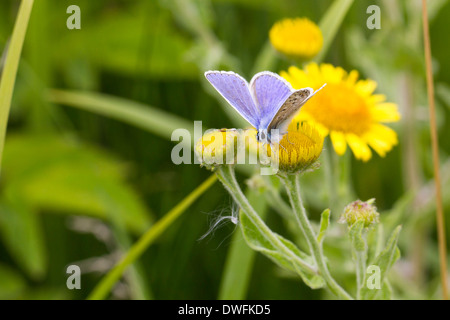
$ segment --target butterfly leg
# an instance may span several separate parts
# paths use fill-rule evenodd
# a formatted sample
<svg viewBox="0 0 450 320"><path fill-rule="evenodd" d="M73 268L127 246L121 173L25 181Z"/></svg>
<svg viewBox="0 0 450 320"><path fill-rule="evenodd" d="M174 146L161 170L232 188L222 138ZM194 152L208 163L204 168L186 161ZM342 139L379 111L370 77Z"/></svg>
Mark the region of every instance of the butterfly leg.
<svg viewBox="0 0 450 320"><path fill-rule="evenodd" d="M280 144L282 143L278 143L278 146L284 149L285 152L288 153L287 149L282 145Z"/></svg>
<svg viewBox="0 0 450 320"><path fill-rule="evenodd" d="M282 146L280 142L279 146L280 144L280 148L281 146L285 152L288 153L285 147Z"/></svg>
<svg viewBox="0 0 450 320"><path fill-rule="evenodd" d="M289 143L294 146L295 144L290 141L288 137L288 136L287 134L286 138Z"/></svg>
<svg viewBox="0 0 450 320"><path fill-rule="evenodd" d="M286 138L288 142L292 145L293 145L295 144L291 142L288 137L288 132L286 132L288 131L284 132L283 131L282 136L286 135ZM286 149L285 150L286 152Z"/></svg>

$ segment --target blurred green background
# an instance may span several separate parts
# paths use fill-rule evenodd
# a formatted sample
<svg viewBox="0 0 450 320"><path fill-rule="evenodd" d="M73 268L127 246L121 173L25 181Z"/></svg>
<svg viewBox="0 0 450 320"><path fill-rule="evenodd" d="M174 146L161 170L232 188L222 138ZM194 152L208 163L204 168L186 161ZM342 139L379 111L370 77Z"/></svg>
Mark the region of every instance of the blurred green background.
<svg viewBox="0 0 450 320"><path fill-rule="evenodd" d="M204 71L211 69L233 70L249 78L262 68L277 72L284 70L292 63L272 52L268 42L268 32L273 23L284 17L305 16L318 23L333 1L263 0L83 0L35 0L16 81L3 158L0 186L0 299L85 299L105 272L114 265L121 253L145 231L211 174L197 165L174 165L171 160L170 130L182 126L191 128L194 120L202 120L204 128L238 127L235 116L221 104L203 77ZM352 159L352 177L356 195L363 200L375 197L380 211L390 212L396 221L406 225L400 244L403 257L396 272L407 275L400 298L433 298L438 284L438 261L434 219L433 190L429 181L433 176L431 156L423 56L420 1L397 0L393 1L360 0L353 3L323 61L349 69L357 69L363 77L375 79L379 85L377 90L399 105L403 120L393 126L399 135L400 144L383 159L376 156L366 164ZM196 202L154 243L114 289L110 298L199 299L217 299L228 251L239 229L229 223L202 241L197 241L209 228L210 223L220 214L230 214L231 201L226 191L217 183ZM430 3L431 36L436 86L437 110L446 211L449 211L450 163L447 158L450 148L450 66L448 41L450 10L449 1L436 0ZM327 297L323 290L312 291L296 278L283 273L265 257L257 253L243 298L256 299L317 299ZM20 1L0 1L0 51L4 52L12 32ZM324 187L319 171L305 181L308 205L315 217L328 205L314 198L314 193ZM72 264L80 265L83 273L80 290L68 290L66 268ZM367 7L375 3L381 7L381 31L366 28ZM75 4L81 8L81 30L68 30L66 7ZM282 234L290 233L278 214L269 209L266 220L273 230Z"/></svg>

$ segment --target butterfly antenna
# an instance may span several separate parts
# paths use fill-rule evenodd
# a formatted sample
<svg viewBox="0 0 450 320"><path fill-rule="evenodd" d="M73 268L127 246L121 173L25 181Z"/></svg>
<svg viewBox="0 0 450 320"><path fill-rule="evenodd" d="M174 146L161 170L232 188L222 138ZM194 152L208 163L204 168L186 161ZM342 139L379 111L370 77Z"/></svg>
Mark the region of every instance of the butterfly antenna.
<svg viewBox="0 0 450 320"><path fill-rule="evenodd" d="M312 93L311 97L317 93L324 88L327 84L328 83L324 83L320 88L313 92L313 95Z"/></svg>

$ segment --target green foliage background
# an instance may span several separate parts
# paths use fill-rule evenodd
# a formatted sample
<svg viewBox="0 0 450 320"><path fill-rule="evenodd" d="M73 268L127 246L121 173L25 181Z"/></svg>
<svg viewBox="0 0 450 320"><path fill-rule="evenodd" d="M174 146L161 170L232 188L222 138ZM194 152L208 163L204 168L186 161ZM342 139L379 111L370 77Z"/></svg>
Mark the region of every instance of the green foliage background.
<svg viewBox="0 0 450 320"><path fill-rule="evenodd" d="M204 128L239 127L236 115L218 101L203 77L204 71L211 69L231 69L249 78L263 66L279 72L293 63L273 54L268 43L268 31L274 22L285 17L306 16L318 23L333 1L259 0L95 0L35 0L16 81L0 178L0 299L85 299L104 273L139 236L211 174L197 165L173 165L170 157L173 144L170 140L171 130L181 127L191 129L194 120L202 120ZM403 119L393 126L399 134L400 144L383 159L376 156L367 164L351 159L352 180L357 197L363 200L375 198L390 231L398 222L406 226L400 237L401 258L396 274L410 273L393 284L399 298L434 298L438 296L438 261L434 219L434 200L431 185L432 169L422 43L420 1L361 0L353 3L323 61L349 69L358 69L363 77L378 80L378 90L399 104ZM219 293L228 251L232 244L247 245L232 234L241 231L230 222L202 241L197 241L209 228L211 221L219 214L230 214L231 201L227 192L216 183L156 240L114 289L111 298L197 299L217 299ZM450 139L450 66L448 41L450 10L449 1L435 0L430 6L432 53L434 60L444 197L447 213L450 205ZM330 297L325 291L309 289L298 279L281 271L268 259L257 253L251 266L248 287L239 298L260 299L318 299ZM315 220L327 205L321 194L325 188L320 171L305 178L306 200ZM0 1L0 51L6 52L20 1ZM83 269L82 290L67 290L65 268L71 264L79 264ZM367 6L378 4L382 11L381 31L366 28ZM293 230L269 207L265 219L274 231L286 235ZM67 7L74 4L81 8L81 30L66 29ZM345 275L351 261L350 257L334 257L339 265L330 268L350 284ZM336 220L340 212L332 212L332 220ZM333 245L327 248L333 258ZM447 234L450 229L450 221L447 217Z"/></svg>

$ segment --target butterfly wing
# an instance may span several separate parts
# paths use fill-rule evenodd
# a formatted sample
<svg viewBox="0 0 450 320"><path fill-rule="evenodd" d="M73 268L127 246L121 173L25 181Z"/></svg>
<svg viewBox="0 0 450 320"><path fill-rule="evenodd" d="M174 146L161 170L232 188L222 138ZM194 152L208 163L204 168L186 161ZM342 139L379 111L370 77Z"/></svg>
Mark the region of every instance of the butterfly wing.
<svg viewBox="0 0 450 320"><path fill-rule="evenodd" d="M266 129L280 108L294 91L289 83L277 74L267 71L256 74L252 79L249 87L260 113L261 117L259 125L256 129Z"/></svg>
<svg viewBox="0 0 450 320"><path fill-rule="evenodd" d="M286 100L283 104L279 109L273 118L268 126L269 133L271 129L279 129L280 134L284 134L293 118L304 104L326 85L325 83L323 86L314 92L312 88L305 88L294 91Z"/></svg>
<svg viewBox="0 0 450 320"><path fill-rule="evenodd" d="M257 108L249 89L249 85L246 80L234 72L218 71L208 71L204 73L207 79L213 86L226 100L239 114L253 126L257 129L259 125L260 115L258 108Z"/></svg>

